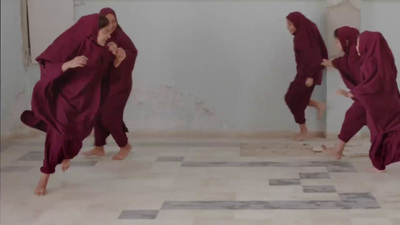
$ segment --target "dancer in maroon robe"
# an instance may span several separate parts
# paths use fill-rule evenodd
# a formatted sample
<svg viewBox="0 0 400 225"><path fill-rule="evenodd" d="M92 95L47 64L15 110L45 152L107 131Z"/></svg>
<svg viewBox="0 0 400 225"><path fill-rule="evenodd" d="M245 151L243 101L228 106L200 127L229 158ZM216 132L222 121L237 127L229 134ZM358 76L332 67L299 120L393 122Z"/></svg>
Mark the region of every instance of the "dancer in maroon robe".
<svg viewBox="0 0 400 225"><path fill-rule="evenodd" d="M119 52L118 48L124 49L126 53L126 60L120 64L118 68L111 69L107 77L109 81L105 84L108 88L104 94L104 103L103 103L97 120L95 124L95 148L83 154L87 156L102 156L105 154L104 147L107 137L111 134L120 149L119 153L112 158L115 160L123 160L129 153L131 149L126 133L128 131L123 120L124 109L132 89L132 71L133 71L137 55L137 49L130 39L118 24L116 13L110 8L105 8L100 11L100 14L105 16L110 20L112 34L108 44L109 48L115 52Z"/></svg>
<svg viewBox="0 0 400 225"><path fill-rule="evenodd" d="M345 26L335 30L334 35L335 35L336 45L344 55L333 60L332 62L327 59L323 59L322 65L327 67L329 66L338 69L347 88L351 90L360 83L361 79L360 74L360 57L356 49L357 39L359 35L359 31L351 27ZM363 128L367 124L365 108L358 102L354 102L350 108L346 112L344 121L342 125L342 128L338 137L338 141L336 147L330 148L323 146L326 151L334 155L337 160L341 159L343 155L343 152L347 142ZM338 92L343 92L343 90L338 90Z"/></svg>
<svg viewBox="0 0 400 225"><path fill-rule="evenodd" d="M287 27L290 33L294 35L294 45L295 57L297 65L297 74L294 80L290 85L285 97L286 103L294 116L295 122L299 124L300 128L300 134L297 139L300 140L304 140L307 136L308 130L306 124L305 113L305 109L309 106L315 107L318 111L318 118L321 119L325 110L326 106L325 104L311 99L311 96L314 89L315 85L321 85L324 67L321 64L322 60L328 58L327 49L316 25L299 12L292 12L287 17Z"/></svg>
<svg viewBox="0 0 400 225"><path fill-rule="evenodd" d="M108 50L104 47L110 36L110 28L108 19L98 14L92 14L81 18L70 28L63 33L36 59L40 66L41 72L41 78L35 85L32 96L32 111L25 111L21 116L22 122L29 126L46 132L45 151L43 163L41 169L42 175L35 191L35 195L45 195L48 180L58 164L62 164L62 170L65 171L69 168L70 160L76 156L82 147L82 141L90 134L100 105L102 75L112 61ZM116 64L123 60L123 56L115 59Z"/></svg>
<svg viewBox="0 0 400 225"><path fill-rule="evenodd" d="M371 172L383 172L388 165L400 161L400 95L397 83L397 70L392 52L382 34L378 32L371 32L367 31L360 34L357 49L361 58L361 83L355 87L349 92L341 92L344 96L352 98L362 104L366 110L367 116L367 125L371 133L371 140L372 144L370 149L369 156L373 165Z"/></svg>

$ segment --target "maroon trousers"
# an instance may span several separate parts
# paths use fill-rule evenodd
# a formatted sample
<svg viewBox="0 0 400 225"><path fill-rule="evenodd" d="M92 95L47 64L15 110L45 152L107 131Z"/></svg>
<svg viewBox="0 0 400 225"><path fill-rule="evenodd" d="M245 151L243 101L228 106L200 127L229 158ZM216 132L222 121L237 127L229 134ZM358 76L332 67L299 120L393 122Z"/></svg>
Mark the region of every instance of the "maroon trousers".
<svg viewBox="0 0 400 225"><path fill-rule="evenodd" d="M358 102L354 102L350 108L346 111L345 117L340 133L338 137L341 140L346 143L355 135L361 130L363 126L367 125L367 121L366 112L365 108L359 103Z"/></svg>
<svg viewBox="0 0 400 225"><path fill-rule="evenodd" d="M372 144L369 156L374 167L380 170L385 170L388 165L398 162L400 162L400 127L398 127L398 130L386 133L382 136L378 135L372 143Z"/></svg>
<svg viewBox="0 0 400 225"><path fill-rule="evenodd" d="M22 113L20 118L23 123L28 126L32 128L34 128L44 132L47 132L47 124L34 116L33 112L29 110L27 110Z"/></svg>
<svg viewBox="0 0 400 225"><path fill-rule="evenodd" d="M111 133L112 136L120 148L125 147L128 143L128 139L126 133L128 130L122 120L118 121L110 121L106 119L108 117L103 116L99 116L98 120L96 122L94 127L95 141L95 146L99 146L98 147L106 145L106 140Z"/></svg>
<svg viewBox="0 0 400 225"><path fill-rule="evenodd" d="M294 80L290 85L287 92L285 96L285 101L286 103L293 115L296 123L301 124L305 124L306 120L305 115L305 111L307 107L309 104L315 85L308 87L305 84L305 82L301 81Z"/></svg>
<svg viewBox="0 0 400 225"><path fill-rule="evenodd" d="M28 126L42 131L46 133L45 148L43 164L40 169L42 173L49 174L53 174L57 165L61 163L65 159L71 159L75 157L79 152L82 147L82 141L76 140L67 140L62 136L51 126L47 126L47 124L40 120L35 117L32 111L24 111L21 116L21 121Z"/></svg>
<svg viewBox="0 0 400 225"><path fill-rule="evenodd" d="M95 142L95 146L102 146L106 145L106 140L109 135L113 137L117 144L120 148L125 147L128 143L128 139L126 134L128 130L123 121L124 108L129 97L130 92L127 91L120 95L114 96L108 96L104 101L97 118L94 126Z"/></svg>
<svg viewBox="0 0 400 225"><path fill-rule="evenodd" d="M45 153L43 162L43 166L40 168L41 172L46 174L50 174L54 173L57 165L61 163L65 159L71 159L75 157L79 152L82 147L82 141L76 140L67 140L62 137L64 136L59 135L50 125L47 131L45 145Z"/></svg>

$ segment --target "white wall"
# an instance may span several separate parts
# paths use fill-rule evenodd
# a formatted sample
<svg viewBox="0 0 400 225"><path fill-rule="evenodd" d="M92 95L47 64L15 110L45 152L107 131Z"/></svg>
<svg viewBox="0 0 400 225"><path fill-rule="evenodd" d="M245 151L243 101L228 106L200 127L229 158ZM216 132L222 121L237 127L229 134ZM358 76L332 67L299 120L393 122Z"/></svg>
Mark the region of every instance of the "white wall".
<svg viewBox="0 0 400 225"><path fill-rule="evenodd" d="M303 12L318 24L322 34L325 34L325 2L316 0L271 1L182 1L178 0L158 1L119 1L85 0L83 5L75 6L75 20L85 14L96 12L103 7L110 6L117 11L121 24L134 41L139 50L139 56L134 76L134 92L126 109L126 120L132 131L241 131L248 132L259 131L298 130L283 100L288 85L295 74L295 66L292 48L292 38L285 29L285 15L291 11L298 10ZM19 117L22 111L30 108L30 99L33 85L39 78L38 66L23 67L20 7L20 0L1 0L1 137L31 131L21 124ZM380 30L388 40L398 63L400 59L400 33L396 28L395 21L400 20L400 2L386 2L362 1L362 30ZM316 114L310 109L307 116L311 130L324 131L325 121L319 122L315 120ZM319 100L325 100L326 84L316 90L314 96ZM340 120L333 123L341 124L344 115L340 115ZM348 103L344 102L342 107L346 108Z"/></svg>
<svg viewBox="0 0 400 225"><path fill-rule="evenodd" d="M301 0L285 1L238 1L119 1L85 0L83 5L75 7L75 20L84 14L96 12L102 7L109 6L117 11L121 24L134 41L139 50L139 57L134 76L135 89L126 110L126 119L130 128L135 131L157 130L166 131L198 130L205 131L225 130L234 131L251 131L296 130L297 128L283 100L288 84L295 74L295 68L291 37L285 29L285 17L288 12L296 10L302 11L318 24L323 34L325 34L325 2ZM19 122L19 114L30 107L30 98L33 86L40 76L37 66L23 68L20 7L20 0L1 0L1 126L2 136L29 131ZM362 30L380 30L388 41L396 58L396 62L400 62L400 33L395 22L400 20L400 3L395 1L362 1ZM312 130L324 130L325 122L318 123L315 119L315 112L310 110L308 114L309 125ZM314 95L317 99L325 99L326 86L317 89ZM340 115L337 123L341 124L344 115ZM343 103L343 107L347 107L347 103Z"/></svg>
<svg viewBox="0 0 400 225"><path fill-rule="evenodd" d="M20 122L19 118L22 111L30 108L30 98L32 90L32 84L39 76L39 71L37 67L29 67L25 69L23 64L22 41L20 2L19 0L1 0L1 137L7 137L13 134L24 133L29 130Z"/></svg>
<svg viewBox="0 0 400 225"><path fill-rule="evenodd" d="M298 0L288 1L254 1L250 0L236 1L182 1L178 0L158 1L115 1L85 0L83 5L74 7L76 19L83 15L99 11L103 7L111 7L116 11L121 25L137 46L139 54L134 76L134 92L126 108L125 119L132 131L214 131L218 130L229 131L269 131L286 130L297 131L297 127L284 101L284 95L295 74L295 66L292 37L286 29L286 15L292 11L301 11L316 23L324 35L326 1L302 1ZM325 122L316 122L316 112L310 109L307 113L309 128L315 131L324 131ZM317 100L325 100L325 86L316 88L314 95Z"/></svg>
<svg viewBox="0 0 400 225"><path fill-rule="evenodd" d="M74 0L28 0L29 27L30 51L31 56L31 60L33 63L37 63L35 60L59 35L67 29L74 24ZM49 8L52 10L47 10ZM55 19L48 19L53 18Z"/></svg>

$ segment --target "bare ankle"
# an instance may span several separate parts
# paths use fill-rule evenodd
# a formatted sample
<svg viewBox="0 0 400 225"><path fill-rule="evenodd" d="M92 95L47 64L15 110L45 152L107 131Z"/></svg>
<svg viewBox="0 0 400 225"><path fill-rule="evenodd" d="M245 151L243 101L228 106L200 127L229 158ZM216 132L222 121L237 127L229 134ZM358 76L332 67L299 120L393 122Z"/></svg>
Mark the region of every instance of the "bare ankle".
<svg viewBox="0 0 400 225"><path fill-rule="evenodd" d="M95 146L92 150L82 153L83 155L88 156L101 156L105 155L105 151L103 146Z"/></svg>
<svg viewBox="0 0 400 225"><path fill-rule="evenodd" d="M121 150L130 150L132 147L129 143L127 144L123 147L122 146Z"/></svg>
<svg viewBox="0 0 400 225"><path fill-rule="evenodd" d="M40 196L46 195L46 191L47 185L50 175L51 174L45 174L43 172L40 178L36 188L34 192L35 195Z"/></svg>
<svg viewBox="0 0 400 225"><path fill-rule="evenodd" d="M70 159L64 159L62 163L61 162L62 171L64 172L68 170L70 166Z"/></svg>
<svg viewBox="0 0 400 225"><path fill-rule="evenodd" d="M308 133L308 129L306 125L307 124L300 124L300 133L303 134L307 134Z"/></svg>
<svg viewBox="0 0 400 225"><path fill-rule="evenodd" d="M50 176L50 174L42 173L41 176L40 180L48 181Z"/></svg>
<svg viewBox="0 0 400 225"><path fill-rule="evenodd" d="M131 150L132 148L132 146L128 143L127 145L121 148L120 149L119 153L113 157L113 160L121 160L125 159Z"/></svg>
<svg viewBox="0 0 400 225"><path fill-rule="evenodd" d="M367 170L367 171L371 173L384 173L385 172L385 168L384 170L380 170L374 167L370 168Z"/></svg>

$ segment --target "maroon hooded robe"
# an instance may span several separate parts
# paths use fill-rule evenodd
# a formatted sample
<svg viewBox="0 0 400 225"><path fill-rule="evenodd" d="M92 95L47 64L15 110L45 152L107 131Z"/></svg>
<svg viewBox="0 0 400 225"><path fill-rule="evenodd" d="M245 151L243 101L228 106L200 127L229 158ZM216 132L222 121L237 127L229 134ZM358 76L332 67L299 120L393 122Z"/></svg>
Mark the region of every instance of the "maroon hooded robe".
<svg viewBox="0 0 400 225"><path fill-rule="evenodd" d="M360 34L359 49L361 56L361 83L350 91L355 96L355 100L360 102L365 108L367 113L367 124L371 132L371 140L372 144L369 155L374 167L380 170L384 170L387 165L400 161L400 96L398 86L396 81L397 77L397 70L392 52L382 34L378 32L371 32L367 31Z"/></svg>
<svg viewBox="0 0 400 225"><path fill-rule="evenodd" d="M328 55L326 47L318 29L316 25L299 12L292 12L286 18L293 23L296 28L296 32L294 34L294 45L295 57L297 65L297 74L294 80L290 85L285 97L286 103L294 116L296 123L303 124L306 122L305 115L305 110L309 104L315 85L321 85L324 67L321 64L322 60L328 58ZM314 85L308 88L305 84L307 78L314 78Z"/></svg>
<svg viewBox="0 0 400 225"><path fill-rule="evenodd" d="M360 57L356 49L357 39L359 35L359 31L351 27L345 26L337 29L337 36L342 46L344 52L344 56L337 58L332 61L333 66L338 69L345 84L348 89L352 90L356 85L360 83L361 79L360 72ZM364 107L358 102L354 102L351 107L347 110L340 134L338 135L339 139L346 143L355 135L367 124L366 117L366 113Z"/></svg>
<svg viewBox="0 0 400 225"><path fill-rule="evenodd" d="M137 49L130 39L118 24L118 26L114 32L113 32L109 41L114 42L120 47L124 49L126 53L126 57L122 63L116 68L111 68L107 77L107 82L105 83L105 87L103 103L97 120L95 126L95 146L105 146L107 137L111 134L119 147L123 147L127 145L128 141L126 134L128 131L123 121L123 117L124 109L132 89L132 71L133 71L137 55ZM105 8L100 11L100 14L105 16L108 14L112 14L117 19L115 12L109 8Z"/></svg>
<svg viewBox="0 0 400 225"><path fill-rule="evenodd" d="M27 125L46 132L45 153L43 164L41 170L43 173L50 174L55 172L55 167L65 159L71 159L78 154L82 146L82 141L90 134L94 124L95 118L100 106L102 74L110 62L108 55L108 50L103 46L98 45L97 42L99 19L99 14L92 14L81 18L71 27L63 33L40 55L36 59L40 66L41 72L41 77L34 87L32 98L32 111L25 111L21 116L21 120ZM62 72L62 67L63 63L83 55L88 58L87 65Z"/></svg>

